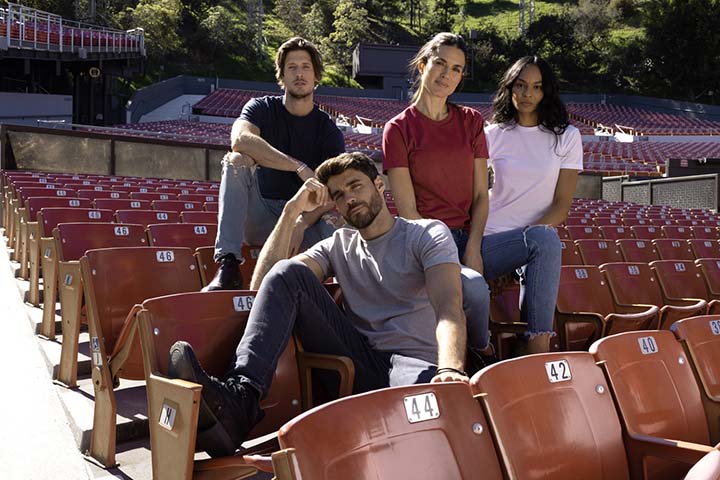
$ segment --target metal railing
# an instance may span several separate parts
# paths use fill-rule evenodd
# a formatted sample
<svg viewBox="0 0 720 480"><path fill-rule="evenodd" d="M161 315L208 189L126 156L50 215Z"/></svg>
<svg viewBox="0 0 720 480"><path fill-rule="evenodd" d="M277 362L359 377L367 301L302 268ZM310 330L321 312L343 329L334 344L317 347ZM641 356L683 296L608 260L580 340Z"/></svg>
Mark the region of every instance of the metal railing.
<svg viewBox="0 0 720 480"><path fill-rule="evenodd" d="M9 2L7 7L0 7L0 38L4 38L5 42L0 43L4 49L14 48L76 53L81 56L90 53L138 53L145 57L144 31L140 28L124 31L67 20L58 15Z"/></svg>

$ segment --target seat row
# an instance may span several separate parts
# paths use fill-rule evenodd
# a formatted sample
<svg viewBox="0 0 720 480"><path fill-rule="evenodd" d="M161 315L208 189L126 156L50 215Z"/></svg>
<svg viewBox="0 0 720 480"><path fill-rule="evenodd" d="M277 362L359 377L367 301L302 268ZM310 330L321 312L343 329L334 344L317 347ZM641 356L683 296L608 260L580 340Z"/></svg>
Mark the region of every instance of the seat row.
<svg viewBox="0 0 720 480"><path fill-rule="evenodd" d="M633 219L619 225L586 226L580 225L558 226L556 230L560 238L568 240L597 239L615 240L620 239L656 239L660 238L681 239L708 239L715 240L720 239L720 228L716 226L717 220L710 220L704 225L693 226L671 225L664 224L660 225L653 225L649 222L638 219Z"/></svg>
<svg viewBox="0 0 720 480"><path fill-rule="evenodd" d="M571 241L567 240L561 240L562 257L562 265L598 265L611 262L643 262L648 263L655 260L693 260L705 258L720 258L720 241L705 239L670 239L660 238L655 240L639 239L627 239L607 240L587 239Z"/></svg>
<svg viewBox="0 0 720 480"><path fill-rule="evenodd" d="M543 479L679 479L706 454L714 462L713 445L720 441L720 385L717 372L720 367L720 316L700 316L675 323L674 332L653 330L617 334L595 342L589 352L566 352L527 356L501 362L477 372L470 384L430 384L383 389L334 401L301 414L285 424L278 432L279 451L272 453L272 466L277 479L395 478L446 479L487 478ZM214 332L221 319L198 316L168 315L167 306L182 301L186 294L145 300L139 322L145 359L157 355L148 379L154 478L203 478L220 469L239 478L269 467L265 458L236 456L219 459L193 461L198 404L195 385L167 378L166 350L178 336L152 333L156 330L178 332L184 322L201 322ZM199 359L204 365L233 355L229 346L225 351L204 349ZM203 345L196 336L194 345Z"/></svg>

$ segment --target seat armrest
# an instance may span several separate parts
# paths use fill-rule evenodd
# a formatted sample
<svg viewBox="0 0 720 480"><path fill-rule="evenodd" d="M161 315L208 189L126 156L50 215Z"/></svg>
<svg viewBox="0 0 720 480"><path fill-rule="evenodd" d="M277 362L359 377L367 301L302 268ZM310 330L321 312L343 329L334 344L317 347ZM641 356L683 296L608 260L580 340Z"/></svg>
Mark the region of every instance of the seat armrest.
<svg viewBox="0 0 720 480"><path fill-rule="evenodd" d="M338 394L340 398L351 395L353 390L355 370L353 361L348 357L313 353L297 350L297 359L303 394L303 409L306 410L313 406L312 395L312 382L311 375L313 369L319 369L335 371L340 375L340 384Z"/></svg>

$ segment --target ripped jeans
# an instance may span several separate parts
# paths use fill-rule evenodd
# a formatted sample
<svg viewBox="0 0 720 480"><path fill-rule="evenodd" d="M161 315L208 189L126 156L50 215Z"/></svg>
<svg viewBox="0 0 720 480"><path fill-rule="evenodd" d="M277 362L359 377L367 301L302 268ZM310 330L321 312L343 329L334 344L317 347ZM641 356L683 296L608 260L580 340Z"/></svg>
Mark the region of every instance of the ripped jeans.
<svg viewBox="0 0 720 480"><path fill-rule="evenodd" d="M490 281L517 270L521 277L521 289L520 302L521 320L528 323L526 335L531 336L541 333L553 332L554 316L559 284L561 261L561 249L559 237L552 227L544 225L534 225L484 236L481 249L485 279ZM463 257L467 241L467 233L460 230L452 231L461 258Z"/></svg>

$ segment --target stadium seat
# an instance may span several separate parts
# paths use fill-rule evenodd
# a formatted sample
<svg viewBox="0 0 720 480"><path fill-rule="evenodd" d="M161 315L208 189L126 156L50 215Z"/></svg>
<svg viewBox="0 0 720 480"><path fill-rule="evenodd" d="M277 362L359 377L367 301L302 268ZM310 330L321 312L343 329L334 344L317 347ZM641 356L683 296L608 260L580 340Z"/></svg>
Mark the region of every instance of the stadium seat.
<svg viewBox="0 0 720 480"><path fill-rule="evenodd" d="M647 263L659 259L656 249L650 240L638 239L618 239L616 243L626 263L627 262L638 262Z"/></svg>
<svg viewBox="0 0 720 480"><path fill-rule="evenodd" d="M708 294L705 283L696 265L691 261L665 260L658 260L648 264L654 272L660 285L664 303L668 305L687 305L696 304L701 298L707 302L707 313L713 314L720 313L720 301L711 298Z"/></svg>
<svg viewBox="0 0 720 480"><path fill-rule="evenodd" d="M622 221L623 225L629 228L636 226L651 226L649 220L645 218L631 217L623 216Z"/></svg>
<svg viewBox="0 0 720 480"><path fill-rule="evenodd" d="M606 225L598 227L604 239L613 241L619 239L629 239L633 238L631 230L629 228L622 226L609 226Z"/></svg>
<svg viewBox="0 0 720 480"><path fill-rule="evenodd" d="M204 211L213 212L218 212L219 210L219 203L217 202L205 202L203 205L203 209Z"/></svg>
<svg viewBox="0 0 720 480"><path fill-rule="evenodd" d="M217 194L192 193L190 194L184 194L178 195L178 200L184 201L201 202L199 203L212 202L218 202L218 198L219 198Z"/></svg>
<svg viewBox="0 0 720 480"><path fill-rule="evenodd" d="M175 293L198 291L201 287L199 273L190 249L161 247L126 247L89 250L80 260L82 280L85 293L88 327L90 340L95 413L89 455L107 467L115 464L116 420L116 407L113 390L116 379L124 378L137 380L144 379L144 374L137 332L136 314L141 303L147 298Z"/></svg>
<svg viewBox="0 0 720 480"><path fill-rule="evenodd" d="M122 192L108 189L106 190L78 190L77 193L78 198L82 198L87 199L93 201L97 199L105 198L110 199L127 199L131 198L127 192Z"/></svg>
<svg viewBox="0 0 720 480"><path fill-rule="evenodd" d="M708 239L715 240L720 239L720 230L713 226L696 226L689 228L693 231L694 238L701 239Z"/></svg>
<svg viewBox="0 0 720 480"><path fill-rule="evenodd" d="M685 239L685 240L693 238L692 230L688 227L679 226L673 225L666 225L661 227L662 236L665 238L674 239Z"/></svg>
<svg viewBox="0 0 720 480"><path fill-rule="evenodd" d="M621 227L623 226L621 218L606 217L602 217L598 216L594 218L594 225L598 227Z"/></svg>
<svg viewBox="0 0 720 480"><path fill-rule="evenodd" d="M156 200L152 202L152 210L173 211L178 213L178 214L182 211L202 211L202 203L198 202L189 201L173 200Z"/></svg>
<svg viewBox="0 0 720 480"><path fill-rule="evenodd" d="M648 480L678 479L686 473L690 466L698 461L711 450L707 421L703 408L699 389L688 360L681 345L670 331L651 330L639 332L627 332L600 339L589 349L606 374L629 440L628 445L637 439L651 439L674 447L679 456L672 460L652 458L656 455L649 455L642 458L642 468L646 471ZM682 448L686 457L680 464Z"/></svg>
<svg viewBox="0 0 720 480"><path fill-rule="evenodd" d="M574 242L570 240L561 240L562 259L561 261L562 265L579 265L583 264L582 260L576 246Z"/></svg>
<svg viewBox="0 0 720 480"><path fill-rule="evenodd" d="M20 224L20 236L18 244L19 251L16 259L20 264L20 278L27 279L29 271L28 256L28 239L30 235L37 237L39 234L39 226L37 222L37 214L42 208L57 207L86 208L91 208L91 202L86 199L59 197L30 197L25 201L26 215L25 222Z"/></svg>
<svg viewBox="0 0 720 480"><path fill-rule="evenodd" d="M588 480L629 480L630 476L620 421L602 371L596 364L592 355L586 352L564 352L533 355L504 361L485 368L473 376L470 383L472 392L484 406L500 457L505 467L505 478L519 479Z"/></svg>
<svg viewBox="0 0 720 480"><path fill-rule="evenodd" d="M100 223L59 223L53 231L54 246L47 264L43 264L45 279L45 301L42 331L48 338L55 330L55 304L48 301L48 289L57 286L61 306L62 340L61 356L57 379L68 387L76 387L77 377L77 360L81 322L81 314L84 297L79 260L87 250L112 247L131 247L148 246L145 230L143 225ZM48 272L57 272L49 278L55 278L54 282L48 281Z"/></svg>
<svg viewBox="0 0 720 480"><path fill-rule="evenodd" d="M651 240L661 260L688 260L693 261L695 258L690 246L685 240L679 239L657 239Z"/></svg>
<svg viewBox="0 0 720 480"><path fill-rule="evenodd" d="M101 209L108 209L113 211L129 209L147 210L150 209L150 202L145 200L121 199L99 198L94 201L95 207Z"/></svg>
<svg viewBox="0 0 720 480"><path fill-rule="evenodd" d="M186 247L190 248L194 251L198 248L208 246L214 246L217 232L217 225L213 224L168 223L161 224L151 224L147 226L148 238L151 246L182 247Z"/></svg>
<svg viewBox="0 0 720 480"><path fill-rule="evenodd" d="M566 226L567 230L572 240L589 239L593 239L602 240L602 234L597 227L589 226Z"/></svg>
<svg viewBox="0 0 720 480"><path fill-rule="evenodd" d="M172 211L138 210L117 210L115 216L117 222L122 223L142 224L146 227L151 224L166 223L178 223L180 220L179 213Z"/></svg>
<svg viewBox="0 0 720 480"><path fill-rule="evenodd" d="M184 211L180 213L180 218L183 223L192 223L213 224L218 225L218 214L214 212L200 211Z"/></svg>
<svg viewBox="0 0 720 480"><path fill-rule="evenodd" d="M273 454L273 463L277 480L299 480L305 478L324 480L347 478L360 479L403 478L423 480L437 479L458 480L478 477L482 471L482 479L502 479L503 475L487 421L480 405L471 395L467 385L460 383L440 383L382 389L335 401L316 408L287 423L279 432L280 451ZM318 437L332 436L333 441L317 442Z"/></svg>
<svg viewBox="0 0 720 480"><path fill-rule="evenodd" d="M635 239L651 239L662 238L662 232L659 227L643 225L639 225L630 227L632 233Z"/></svg>
<svg viewBox="0 0 720 480"><path fill-rule="evenodd" d="M706 310L708 304L704 301L699 301L692 305L682 306L665 304L663 299L661 290L648 264L642 263L609 263L599 266L609 284L613 299L617 308L632 305L654 305L660 308L659 323L650 327L653 328L667 329L675 321L680 319L703 314Z"/></svg>
<svg viewBox="0 0 720 480"><path fill-rule="evenodd" d="M572 241L570 234L567 229L568 228L563 225L559 226L552 227L556 230L556 231L558 235L561 240L568 240Z"/></svg>
<svg viewBox="0 0 720 480"><path fill-rule="evenodd" d="M177 200L177 196L174 194L155 192L133 192L129 194L131 199L151 201L150 202L157 200Z"/></svg>
<svg viewBox="0 0 720 480"><path fill-rule="evenodd" d="M226 373L235 356L235 350L244 332L244 326L256 292L249 291L217 291L175 294L145 300L138 314L139 329L148 397L148 411L151 419L172 418L169 422L151 422L150 426L153 478L193 479L193 469L211 472L229 462L233 462L232 457L192 462L195 449L196 427L201 387L190 382L167 378L168 352L175 341L184 340L191 344L200 362L209 373L220 377ZM281 425L312 405L311 386L311 369L333 369L341 375L339 396L351 394L354 375L354 366L349 358L310 354L296 348L292 340L279 360L269 393L262 403L266 416L251 432L250 439L277 430ZM234 461L232 468L246 469L243 461ZM206 478L239 478L227 476Z"/></svg>
<svg viewBox="0 0 720 480"><path fill-rule="evenodd" d="M695 261L705 282L709 296L709 298L716 299L720 299L720 258L703 258Z"/></svg>
<svg viewBox="0 0 720 480"><path fill-rule="evenodd" d="M207 285L212 279L217 271L218 265L213 261L214 251L214 247L202 247L195 250L195 255L199 268L203 286ZM243 288L248 288L261 248L261 246L242 246L242 255L245 261L238 267L242 276Z"/></svg>
<svg viewBox="0 0 720 480"><path fill-rule="evenodd" d="M576 240L575 243L582 259L584 265L599 265L611 262L622 262L623 258L615 242L608 240Z"/></svg>
<svg viewBox="0 0 720 480"><path fill-rule="evenodd" d="M691 362L697 383L700 387L704 409L708 423L711 444L720 443L720 315L710 315L688 318L674 323L671 328L677 338L683 346L687 355Z"/></svg>
<svg viewBox="0 0 720 480"><path fill-rule="evenodd" d="M692 239L687 241L695 258L695 259L706 258L720 258L720 241L707 239Z"/></svg>
<svg viewBox="0 0 720 480"><path fill-rule="evenodd" d="M53 255L54 243L52 236L52 231L60 222L112 222L112 212L108 210L88 209L69 207L50 207L41 209L37 214L38 224L38 236L30 236L28 246L30 268L29 275L29 283L28 301L35 306L39 306L40 299L39 292L39 286L41 274L41 265L44 256L48 254ZM56 281L50 277L49 282Z"/></svg>
<svg viewBox="0 0 720 480"><path fill-rule="evenodd" d="M639 305L631 305L615 306L609 288L597 267L593 266L561 266L560 286L556 306L556 321L562 350L586 350L596 340L604 336L625 331L646 329L657 324L659 310L657 306Z"/></svg>
<svg viewBox="0 0 720 480"><path fill-rule="evenodd" d="M594 226L593 218L588 218L583 216L581 217L576 217L568 215L568 216L564 222L566 226Z"/></svg>

